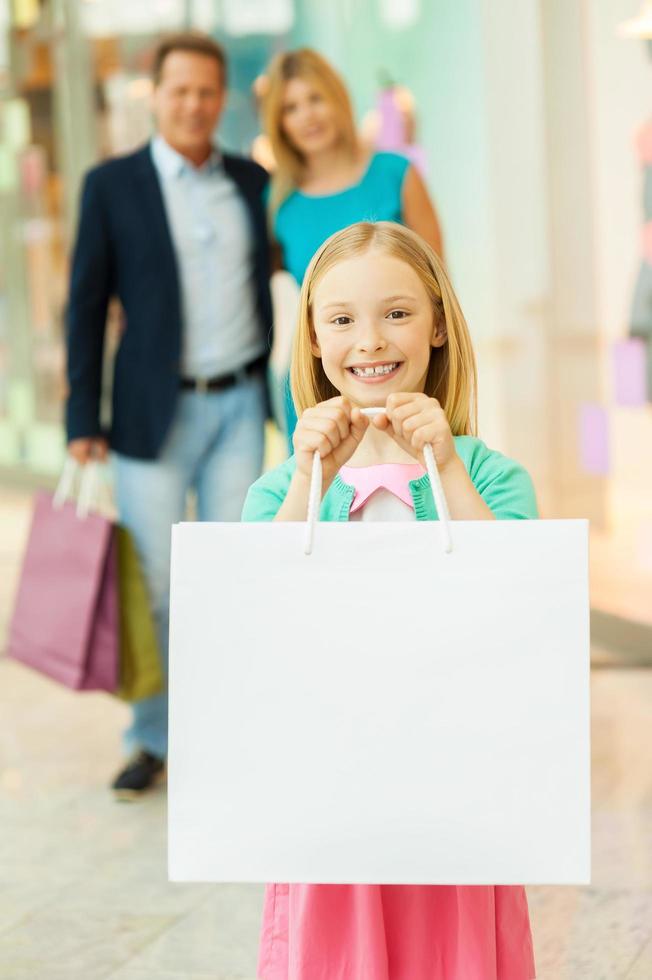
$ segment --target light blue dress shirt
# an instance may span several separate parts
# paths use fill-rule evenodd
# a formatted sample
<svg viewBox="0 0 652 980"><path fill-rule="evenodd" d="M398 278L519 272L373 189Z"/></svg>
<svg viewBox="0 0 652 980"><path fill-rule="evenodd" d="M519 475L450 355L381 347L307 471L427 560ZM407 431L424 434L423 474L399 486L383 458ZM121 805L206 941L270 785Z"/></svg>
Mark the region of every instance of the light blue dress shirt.
<svg viewBox="0 0 652 980"><path fill-rule="evenodd" d="M248 209L234 182L226 175L218 153L215 149L205 164L198 168L177 152L159 134L151 143L152 158L159 177L178 266L183 324L181 374L190 378L208 378L233 372L257 358L265 349L256 303L253 256L254 245Z"/></svg>

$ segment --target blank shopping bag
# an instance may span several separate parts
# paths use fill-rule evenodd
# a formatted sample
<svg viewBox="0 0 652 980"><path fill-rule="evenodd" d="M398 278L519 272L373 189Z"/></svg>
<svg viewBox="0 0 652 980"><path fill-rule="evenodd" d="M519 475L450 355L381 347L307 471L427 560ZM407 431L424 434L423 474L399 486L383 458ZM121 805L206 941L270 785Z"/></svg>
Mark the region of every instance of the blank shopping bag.
<svg viewBox="0 0 652 980"><path fill-rule="evenodd" d="M171 632L169 798L169 875L175 881L243 881L471 884L588 882L590 873L589 654L586 521L452 522L452 551L445 552L443 522L317 524L311 555L304 554L305 524L178 524L173 529Z"/></svg>

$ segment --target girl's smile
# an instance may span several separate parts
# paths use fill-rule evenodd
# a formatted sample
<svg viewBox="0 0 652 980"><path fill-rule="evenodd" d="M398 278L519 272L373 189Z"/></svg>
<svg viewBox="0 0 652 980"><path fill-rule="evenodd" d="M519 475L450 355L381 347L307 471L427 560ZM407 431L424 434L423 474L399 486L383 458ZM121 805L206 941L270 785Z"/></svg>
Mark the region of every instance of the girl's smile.
<svg viewBox="0 0 652 980"><path fill-rule="evenodd" d="M402 361L381 361L377 362L362 363L350 366L347 369L358 381L364 384L381 384L386 383L397 375L401 368L403 363Z"/></svg>

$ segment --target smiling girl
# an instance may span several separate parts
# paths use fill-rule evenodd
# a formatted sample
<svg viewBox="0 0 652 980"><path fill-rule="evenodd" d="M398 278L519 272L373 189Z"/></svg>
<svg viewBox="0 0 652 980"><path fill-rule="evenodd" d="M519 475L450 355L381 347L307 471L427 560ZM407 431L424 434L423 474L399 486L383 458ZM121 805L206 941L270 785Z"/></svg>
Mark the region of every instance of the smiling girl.
<svg viewBox="0 0 652 980"><path fill-rule="evenodd" d="M303 284L292 368L292 392L301 415L294 435L295 456L254 483L245 502L243 520L306 520L313 453L319 452L323 469L322 520L436 520L422 449L431 443L452 519L526 519L538 516L530 477L518 464L487 448L475 435L475 360L466 322L442 266L432 249L416 234L396 223L357 223L330 237L312 259ZM535 976L527 903L523 887L509 886L336 885L274 884L267 886L259 965L260 980L530 980ZM386 411L370 420L360 409L383 406Z"/></svg>

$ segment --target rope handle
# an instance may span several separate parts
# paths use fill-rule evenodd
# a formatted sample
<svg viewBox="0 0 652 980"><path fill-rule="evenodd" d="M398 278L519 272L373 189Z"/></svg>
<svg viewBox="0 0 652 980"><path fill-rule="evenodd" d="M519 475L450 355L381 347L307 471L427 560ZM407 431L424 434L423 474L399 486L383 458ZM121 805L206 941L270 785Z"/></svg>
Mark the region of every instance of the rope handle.
<svg viewBox="0 0 652 980"><path fill-rule="evenodd" d="M82 520L86 518L91 510L96 510L99 506L101 486L99 464L92 462L87 463L82 467L73 457L68 455L65 460L61 476L54 494L52 504L54 509L60 509L69 500L73 497L80 468L82 470L77 501L76 513L78 518Z"/></svg>
<svg viewBox="0 0 652 980"><path fill-rule="evenodd" d="M424 459L432 493L442 529L444 552L449 554L452 550L451 517L431 445L427 444L423 449ZM304 551L305 555L311 555L314 542L315 526L318 521L322 490L322 466L319 451L314 452L309 494ZM385 409L381 407L360 409L363 414L371 418L384 413Z"/></svg>

